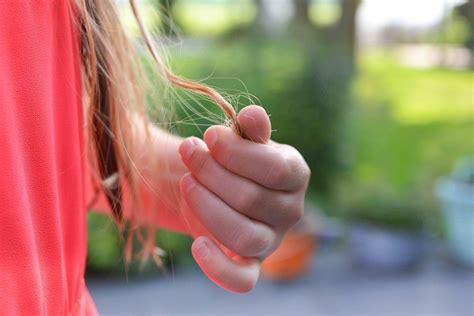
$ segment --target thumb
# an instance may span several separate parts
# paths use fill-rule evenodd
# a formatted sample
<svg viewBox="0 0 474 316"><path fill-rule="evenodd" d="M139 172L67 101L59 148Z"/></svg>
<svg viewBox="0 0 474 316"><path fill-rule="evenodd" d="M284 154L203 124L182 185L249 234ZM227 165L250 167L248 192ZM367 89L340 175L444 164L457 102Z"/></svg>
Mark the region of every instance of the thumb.
<svg viewBox="0 0 474 316"><path fill-rule="evenodd" d="M242 109L239 113L237 118L242 132L245 137L246 138L252 141L265 144L270 140L271 132L271 123L268 115L265 110L261 107L256 105L251 105Z"/></svg>

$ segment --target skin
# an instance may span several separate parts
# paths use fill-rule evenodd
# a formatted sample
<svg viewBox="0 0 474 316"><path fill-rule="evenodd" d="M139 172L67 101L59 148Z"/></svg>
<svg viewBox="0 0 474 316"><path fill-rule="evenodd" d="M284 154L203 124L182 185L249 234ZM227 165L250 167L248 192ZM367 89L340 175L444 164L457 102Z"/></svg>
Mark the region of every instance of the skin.
<svg viewBox="0 0 474 316"><path fill-rule="evenodd" d="M304 215L304 198L310 175L310 171L306 163L297 150L288 145L279 144L270 140L271 132L271 125L269 117L263 108L253 105L242 109L238 116L239 123L247 139L240 138L231 128L220 126L212 126L206 131L202 140L194 137L183 139L166 133L156 128L153 131L158 168L166 167L166 171L151 172L151 181L161 197L166 196L167 200L162 199L157 202L158 214L155 220L161 227L189 234L195 238L192 247L192 255L204 273L218 285L232 292L244 293L253 289L258 279L261 262L277 248L286 232Z"/></svg>

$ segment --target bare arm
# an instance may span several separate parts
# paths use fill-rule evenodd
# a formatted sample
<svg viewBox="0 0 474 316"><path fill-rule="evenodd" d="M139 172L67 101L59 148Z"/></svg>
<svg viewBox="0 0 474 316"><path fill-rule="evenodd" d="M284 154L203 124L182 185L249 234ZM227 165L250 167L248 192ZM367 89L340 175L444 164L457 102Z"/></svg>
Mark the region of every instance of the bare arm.
<svg viewBox="0 0 474 316"><path fill-rule="evenodd" d="M188 171L179 155L178 149L183 139L182 138L167 132L157 127L153 126L151 129L151 144L141 143L146 148L138 148L140 152L146 153L147 158L146 161L151 161L148 166L141 165L136 167L140 170L139 194L146 197L150 202L147 206L154 209L145 213L150 214L150 218L146 219L155 223L158 227L183 233L189 233L181 215L182 201L179 185L180 178ZM111 215L110 207L103 193L100 193L95 202L91 205L91 209L100 213ZM129 218L131 214L132 203L130 202L129 195L125 194L124 211L125 218ZM87 190L87 200L90 201L94 198L95 194L92 187L92 183L88 183Z"/></svg>

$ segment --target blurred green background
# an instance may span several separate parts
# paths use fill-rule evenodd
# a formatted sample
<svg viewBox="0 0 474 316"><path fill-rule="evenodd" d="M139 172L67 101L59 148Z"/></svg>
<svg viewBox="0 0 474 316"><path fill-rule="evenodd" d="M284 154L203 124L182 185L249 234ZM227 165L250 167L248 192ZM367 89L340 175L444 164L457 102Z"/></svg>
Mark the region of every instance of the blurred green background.
<svg viewBox="0 0 474 316"><path fill-rule="evenodd" d="M443 238L443 227L438 205L433 195L433 185L438 178L449 173L458 158L474 152L474 112L473 89L474 75L472 54L473 26L468 7L472 2L446 1L441 12L428 23L413 26L401 23L376 24L383 16L370 20L378 1L362 0L294 0L290 9L278 1L279 5L268 5L269 1L187 0L150 1L141 2L149 26L162 32L155 35L168 51L172 68L177 74L209 84L223 92L240 108L251 103L261 104L271 116L274 140L290 144L299 149L311 167L312 177L307 196L310 202L319 206L325 216L338 219L343 223L353 220L362 220L401 230L426 230L437 238ZM89 216L88 271L99 273L123 272L123 266L120 239L110 219L90 212ZM190 265L190 238L167 232L160 232L157 237L158 244L167 251L166 262L172 268ZM200 135L211 122L198 119L199 127L178 122L189 122L189 110L183 106L176 106L176 130L183 135ZM133 35L137 30L125 1L118 1L120 13ZM425 17L431 15L430 1L414 1ZM205 106L219 113L213 104L202 101ZM138 267L131 265L131 272L138 271ZM191 99L188 105L197 108Z"/></svg>

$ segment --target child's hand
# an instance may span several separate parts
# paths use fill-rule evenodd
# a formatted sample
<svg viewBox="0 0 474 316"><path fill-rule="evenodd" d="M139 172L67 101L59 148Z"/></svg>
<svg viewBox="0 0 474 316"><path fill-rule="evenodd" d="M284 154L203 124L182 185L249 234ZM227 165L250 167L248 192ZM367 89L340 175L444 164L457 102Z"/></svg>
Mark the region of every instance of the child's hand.
<svg viewBox="0 0 474 316"><path fill-rule="evenodd" d="M248 292L255 286L260 271L260 261L276 249L286 231L303 216L304 197L310 174L309 168L297 150L287 145L283 145L270 141L271 127L269 118L263 108L256 106L248 106L239 113L238 119L244 134L251 140L243 139L230 129L222 126L212 126L205 132L204 141L194 138L185 139L179 149L183 161L190 172L181 178L180 189L186 203L184 216L193 236L201 236L194 241L192 251L194 258L209 278L226 289L237 292Z"/></svg>

